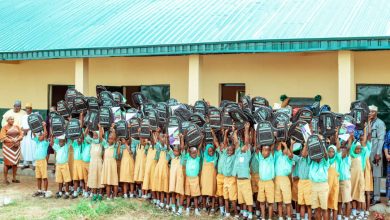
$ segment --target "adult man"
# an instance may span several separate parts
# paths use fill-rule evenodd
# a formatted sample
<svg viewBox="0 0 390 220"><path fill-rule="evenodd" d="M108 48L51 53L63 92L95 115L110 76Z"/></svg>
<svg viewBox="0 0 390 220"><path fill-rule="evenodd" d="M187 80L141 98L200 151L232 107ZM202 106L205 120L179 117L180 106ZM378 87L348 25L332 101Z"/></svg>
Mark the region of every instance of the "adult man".
<svg viewBox="0 0 390 220"><path fill-rule="evenodd" d="M382 175L383 165L383 159L382 152L386 130L386 127L384 123L381 119L377 118L378 106L372 105L368 107L370 111L369 116L369 120L371 125L372 147L370 156L370 160L372 164L373 171L374 187L374 192L373 205L380 202L380 184Z"/></svg>
<svg viewBox="0 0 390 220"><path fill-rule="evenodd" d="M21 127L22 123L22 117L27 114L26 113L24 110L21 110L21 102L20 100L16 100L14 104L14 108L7 111L3 116L2 123L1 122L2 127L6 125L7 123L7 119L11 116L13 116L14 120L14 125L16 125L19 127Z"/></svg>
<svg viewBox="0 0 390 220"><path fill-rule="evenodd" d="M32 112L32 104L28 103L27 103L25 107L26 111L27 114L22 117L22 121L21 128L23 132L24 136L22 141L21 144L21 148L23 160L23 167L22 169L28 168L30 163L35 167L34 155L36 147L36 143L33 140L32 134L28 123L28 116L33 113Z"/></svg>

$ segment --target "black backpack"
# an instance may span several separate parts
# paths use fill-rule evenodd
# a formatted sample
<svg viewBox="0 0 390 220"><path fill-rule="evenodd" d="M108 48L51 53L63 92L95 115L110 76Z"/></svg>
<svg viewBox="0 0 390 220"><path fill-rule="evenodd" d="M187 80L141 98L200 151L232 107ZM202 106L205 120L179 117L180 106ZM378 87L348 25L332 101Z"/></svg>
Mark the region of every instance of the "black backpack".
<svg viewBox="0 0 390 220"><path fill-rule="evenodd" d="M156 107L153 103L149 102L148 103L144 103L141 107L141 109L144 114L145 115L146 115L148 111L153 110L155 110Z"/></svg>
<svg viewBox="0 0 390 220"><path fill-rule="evenodd" d="M266 106L258 106L256 110L253 115L257 123L259 123L263 121L271 121L271 120L273 116L272 109Z"/></svg>
<svg viewBox="0 0 390 220"><path fill-rule="evenodd" d="M364 109L368 114L369 112L369 108L366 102L359 100L352 102L350 106L350 111L351 111L355 108L360 108Z"/></svg>
<svg viewBox="0 0 390 220"><path fill-rule="evenodd" d="M148 102L148 101L145 95L140 92L135 92L131 95L133 103L137 108L144 104Z"/></svg>
<svg viewBox="0 0 390 220"><path fill-rule="evenodd" d="M243 112L246 117L248 122L250 123L251 127L255 126L253 125L256 124L256 121L253 115L254 114L252 114L250 109L243 109Z"/></svg>
<svg viewBox="0 0 390 220"><path fill-rule="evenodd" d="M99 94L99 98L100 100L107 99L113 100L113 96L111 92L109 91L103 91Z"/></svg>
<svg viewBox="0 0 390 220"><path fill-rule="evenodd" d="M140 129L139 136L142 138L150 138L151 134L150 125L149 119L148 118L144 118L143 120L142 118L142 121L140 125Z"/></svg>
<svg viewBox="0 0 390 220"><path fill-rule="evenodd" d="M287 141L288 137L288 125L285 121L285 123L278 123L276 128L275 126L274 128L273 128L276 134L276 140L279 141Z"/></svg>
<svg viewBox="0 0 390 220"><path fill-rule="evenodd" d="M216 108L211 108L213 109L209 109L209 113L208 114L210 126L213 129L217 131L221 129L221 125L222 121L221 112Z"/></svg>
<svg viewBox="0 0 390 220"><path fill-rule="evenodd" d="M140 126L139 119L134 117L129 120L130 126L130 136L133 138L138 138L139 136L139 132L138 130Z"/></svg>
<svg viewBox="0 0 390 220"><path fill-rule="evenodd" d="M128 125L127 121L123 120L122 120L115 122L115 129L117 137L120 138L128 139L129 138L129 134Z"/></svg>
<svg viewBox="0 0 390 220"><path fill-rule="evenodd" d="M203 115L199 112L196 113L195 113L190 117L190 121L193 123L194 123L200 127L200 128L204 128L203 127L205 123L205 120Z"/></svg>
<svg viewBox="0 0 390 220"><path fill-rule="evenodd" d="M297 122L293 123L290 127L288 131L288 136L296 141L300 143L304 143L304 137L302 131L302 127L306 125L307 123L305 121L299 120Z"/></svg>
<svg viewBox="0 0 390 220"><path fill-rule="evenodd" d="M181 122L179 118L175 116L172 116L168 118L168 127L178 127L180 132L181 130Z"/></svg>
<svg viewBox="0 0 390 220"><path fill-rule="evenodd" d="M203 127L204 132L205 142L207 144L213 144L213 138L210 125L209 123L205 123Z"/></svg>
<svg viewBox="0 0 390 220"><path fill-rule="evenodd" d="M193 123L189 123L189 125L187 129L187 134L186 132L185 140L188 146L191 147L198 147L202 140L201 134L201 129L197 125Z"/></svg>
<svg viewBox="0 0 390 220"><path fill-rule="evenodd" d="M257 144L261 146L268 146L272 145L275 141L274 133L273 132L273 128L270 122L266 121L261 121L263 122L258 123L256 132Z"/></svg>
<svg viewBox="0 0 390 220"><path fill-rule="evenodd" d="M99 102L97 98L95 97L87 97L86 100L88 108L88 110L99 110Z"/></svg>
<svg viewBox="0 0 390 220"><path fill-rule="evenodd" d="M118 106L124 106L126 104L126 100L122 93L118 92L113 92L112 94L113 100L117 105Z"/></svg>
<svg viewBox="0 0 390 220"><path fill-rule="evenodd" d="M51 119L50 124L53 136L55 136L55 137L63 135L65 132L65 121L63 117L64 116L58 115L52 115L50 121Z"/></svg>
<svg viewBox="0 0 390 220"><path fill-rule="evenodd" d="M42 123L43 123L43 119L41 115L32 113L34 114L32 114L29 115L27 120L28 122L29 128L31 129L32 133L39 133L43 131L44 129Z"/></svg>
<svg viewBox="0 0 390 220"><path fill-rule="evenodd" d="M228 128L232 127L233 123L233 119L231 117L229 113L230 109L229 107L225 107L222 113L222 125L224 128Z"/></svg>
<svg viewBox="0 0 390 220"><path fill-rule="evenodd" d="M272 124L274 127L278 127L280 125L284 124L288 124L290 122L290 118L289 117L286 113L282 112L277 112L273 115Z"/></svg>
<svg viewBox="0 0 390 220"><path fill-rule="evenodd" d="M364 109L360 107L356 107L352 109L351 113L354 119L355 125L358 131L359 130L363 130L365 128L365 124L368 120L368 116L369 112L368 112Z"/></svg>
<svg viewBox="0 0 390 220"><path fill-rule="evenodd" d="M101 106L106 107L107 107L111 108L116 106L116 103L111 99L103 97L100 102L101 102Z"/></svg>
<svg viewBox="0 0 390 220"><path fill-rule="evenodd" d="M68 123L66 129L66 138L73 140L74 140L78 139L81 135L82 131L79 120L75 118L72 118Z"/></svg>
<svg viewBox="0 0 390 220"><path fill-rule="evenodd" d="M203 100L199 100L195 102L194 107L194 113L198 112L202 114L202 115L206 115L208 112L208 107L207 103Z"/></svg>
<svg viewBox="0 0 390 220"><path fill-rule="evenodd" d="M312 111L306 108L303 108L299 109L297 113L296 112L294 119L293 117L293 122L295 122L299 120L302 120L310 124L311 121L313 117L313 115Z"/></svg>
<svg viewBox="0 0 390 220"><path fill-rule="evenodd" d="M87 126L89 129L89 130L93 131L97 131L99 130L98 126L99 122L99 111L97 110L92 110L88 112L88 117Z"/></svg>
<svg viewBox="0 0 390 220"><path fill-rule="evenodd" d="M100 99L100 93L104 91L108 91L107 90L104 86L100 85L98 85L97 84L96 89L97 98Z"/></svg>
<svg viewBox="0 0 390 220"><path fill-rule="evenodd" d="M169 114L170 116L169 110L169 106L164 102L159 102L158 104L157 102L157 107L158 123L160 127L162 127L166 126L168 120Z"/></svg>
<svg viewBox="0 0 390 220"><path fill-rule="evenodd" d="M101 106L99 113L99 122L102 127L107 128L111 127L111 125L113 122L112 112L110 107Z"/></svg>
<svg viewBox="0 0 390 220"><path fill-rule="evenodd" d="M148 117L149 121L150 127L152 131L156 131L158 126L158 119L156 111L153 109L151 109L146 112L146 116Z"/></svg>
<svg viewBox="0 0 390 220"><path fill-rule="evenodd" d="M319 120L319 126L321 134L325 137L329 137L335 134L337 125L336 118L334 114L334 113L328 111L324 111L320 113Z"/></svg>
<svg viewBox="0 0 390 220"><path fill-rule="evenodd" d="M181 121L189 121L192 114L188 109L181 106L182 107L177 108L174 112L174 115L178 117Z"/></svg>
<svg viewBox="0 0 390 220"><path fill-rule="evenodd" d="M315 134L319 134L319 117L313 117L312 121L311 122L312 133Z"/></svg>
<svg viewBox="0 0 390 220"><path fill-rule="evenodd" d="M240 130L244 128L244 123L248 121L248 119L242 110L238 108L230 108L228 111L229 114L238 130Z"/></svg>
<svg viewBox="0 0 390 220"><path fill-rule="evenodd" d="M263 106L269 106L269 104L268 100L262 97L256 96L258 97L253 97L252 100L252 112L255 112L258 107Z"/></svg>
<svg viewBox="0 0 390 220"><path fill-rule="evenodd" d="M320 160L325 157L326 152L325 145L318 135L312 135L308 137L307 142L309 158L312 160Z"/></svg>
<svg viewBox="0 0 390 220"><path fill-rule="evenodd" d="M71 112L71 110L68 106L68 105L65 101L61 100L62 101L57 102L57 112L62 116L66 118L70 116Z"/></svg>
<svg viewBox="0 0 390 220"><path fill-rule="evenodd" d="M167 105L170 106L175 106L179 104L179 102L175 99L174 98L170 98L167 102Z"/></svg>
<svg viewBox="0 0 390 220"><path fill-rule="evenodd" d="M65 94L65 101L68 103L73 103L73 100L78 96L82 96L82 94L77 91L77 90L73 88L69 88L69 90L68 88Z"/></svg>
<svg viewBox="0 0 390 220"><path fill-rule="evenodd" d="M252 111L252 101L250 97L251 96L244 95L246 96L241 96L240 101L241 101L243 110L246 109L250 109L248 110Z"/></svg>
<svg viewBox="0 0 390 220"><path fill-rule="evenodd" d="M83 97L79 96L78 96L73 99L73 109L75 113L80 114L82 112L87 112L85 111L89 108L87 108L87 104L84 99Z"/></svg>

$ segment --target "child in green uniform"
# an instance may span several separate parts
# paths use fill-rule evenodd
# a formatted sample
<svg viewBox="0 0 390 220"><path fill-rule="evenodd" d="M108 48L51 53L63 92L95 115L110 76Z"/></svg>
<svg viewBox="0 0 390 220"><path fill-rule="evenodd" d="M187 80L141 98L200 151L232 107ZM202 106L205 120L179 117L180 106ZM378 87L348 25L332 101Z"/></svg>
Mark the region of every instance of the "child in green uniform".
<svg viewBox="0 0 390 220"><path fill-rule="evenodd" d="M80 191L79 190L79 186L85 185L84 184L83 172L82 149L83 140L81 136L79 139L72 141L73 155L74 159L73 168L73 178L72 176L74 190L73 195L70 197L73 199L78 197Z"/></svg>
<svg viewBox="0 0 390 220"><path fill-rule="evenodd" d="M53 147L53 149L56 153L56 179L55 177L57 184L58 182L58 191L55 198L59 198L63 196L64 200L69 198L69 183L71 180L69 168L68 163L70 142L66 143L65 134L54 139L52 135L51 140L50 142ZM65 182L65 194L63 195L62 189Z"/></svg>
<svg viewBox="0 0 390 220"><path fill-rule="evenodd" d="M83 164L82 167L83 181L83 195L86 199L89 195L88 193L88 189L87 182L88 184L89 166L91 158L91 153L90 155L91 148L91 144L89 143L83 138L82 149L81 156Z"/></svg>
<svg viewBox="0 0 390 220"><path fill-rule="evenodd" d="M46 125L44 121L43 124L44 132L37 137L33 139L36 143L36 147L34 155L34 159L36 164L35 171L37 182L38 191L33 194L33 197L39 196L42 197L46 197L46 198L50 196L48 192L47 193L48 188L47 167L47 163L46 159L48 147L49 147L49 143L47 140L47 136ZM43 186L44 190L42 190L42 183L43 181Z"/></svg>
<svg viewBox="0 0 390 220"><path fill-rule="evenodd" d="M192 198L194 199L195 210L195 214L196 216L200 216L200 214L198 206L198 197L201 195L200 190L199 179L201 160L201 156L200 152L197 148L193 147L191 147L188 151L185 157L185 171L186 175L185 188L185 194L187 195L186 214L188 217L190 213L190 207L189 209L191 197Z"/></svg>

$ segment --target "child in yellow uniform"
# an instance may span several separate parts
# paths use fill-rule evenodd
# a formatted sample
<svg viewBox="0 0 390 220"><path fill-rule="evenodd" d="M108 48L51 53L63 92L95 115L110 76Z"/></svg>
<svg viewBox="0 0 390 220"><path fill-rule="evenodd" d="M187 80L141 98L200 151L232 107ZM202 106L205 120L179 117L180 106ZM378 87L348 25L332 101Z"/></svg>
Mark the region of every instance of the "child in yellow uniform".
<svg viewBox="0 0 390 220"><path fill-rule="evenodd" d="M82 137L81 137L72 142L73 153L73 157L74 161L73 162L73 183L74 191L72 196L71 197L72 199L77 198L80 192L79 186L85 185L84 184L83 168L82 153L82 148L83 142Z"/></svg>
<svg viewBox="0 0 390 220"><path fill-rule="evenodd" d="M84 140L82 144L82 173L84 182L83 187L83 195L86 199L89 195L88 193L88 189L87 182L88 184L89 166L91 158L91 153L90 155L91 148L91 144L86 141L85 138L83 138Z"/></svg>
<svg viewBox="0 0 390 220"><path fill-rule="evenodd" d="M151 144L147 144L145 147L146 156L143 182L142 184L143 196L142 196L144 199L153 198L153 203L157 205L160 205L157 202L154 190L154 173L155 167L157 163L156 158L156 146L155 148L156 142L156 133L154 133L153 132L151 141L152 140Z"/></svg>
<svg viewBox="0 0 390 220"><path fill-rule="evenodd" d="M181 134L180 136L181 143L179 147L179 145L173 145L173 150L170 150L169 153L170 154L172 159L171 162L170 170L169 175L169 191L171 195L171 206L172 212L179 216L182 215L184 196L184 175L183 171L184 155L184 144L183 137ZM179 205L177 213L175 213L176 211L176 207L177 201L178 199L178 205ZM183 151L183 156L182 154Z"/></svg>
<svg viewBox="0 0 390 220"><path fill-rule="evenodd" d="M291 218L291 202L292 198L291 191L291 184L289 176L291 175L292 169L292 159L293 155L291 151L287 146L286 142L279 142L276 149L274 153L275 161L275 202L278 203L278 209L279 219L283 218L283 203L286 207L287 213L287 219L290 220ZM293 146L294 142L290 145Z"/></svg>
<svg viewBox="0 0 390 220"><path fill-rule="evenodd" d="M334 145L330 145L329 147L328 145L328 158L329 162L328 177L329 192L328 199L328 214L329 218L331 216L331 212L333 212L333 219L336 220L337 218L338 203L339 187L339 162L338 158L336 154L339 148Z"/></svg>
<svg viewBox="0 0 390 220"><path fill-rule="evenodd" d="M312 209L315 209L316 219L328 219L328 196L329 192L328 177L329 162L326 153L325 158L315 161L311 159L310 164L309 177L312 183L311 184L312 188L311 189L311 203Z"/></svg>
<svg viewBox="0 0 390 220"><path fill-rule="evenodd" d="M259 202L257 201L258 191L259 171L259 160L257 155L261 152L260 149L260 147L256 146L255 146L253 151L250 163L250 167L251 183L252 190L254 201L253 209L256 213L256 217L260 217Z"/></svg>
<svg viewBox="0 0 390 220"><path fill-rule="evenodd" d="M190 210L189 205L190 207L191 198L194 198L195 214L196 216L200 216L200 214L198 206L198 198L201 194L200 189L199 178L201 163L201 155L199 150L195 147L191 147L186 154L184 159L185 161L185 170L186 174L185 189L185 194L187 198L186 211L186 215L189 216L190 214Z"/></svg>
<svg viewBox="0 0 390 220"><path fill-rule="evenodd" d="M223 153L224 150L226 145L225 141L219 142L214 130L212 130L214 145L216 147L216 151L218 158L217 168L216 185L216 191L215 196L218 200L219 207L220 211L220 215L223 216L225 211L224 205L223 190L224 180L223 169L226 158L226 154ZM227 140L228 139L224 137L228 135L227 134L228 130L224 131L224 129L222 132L223 136L223 140Z"/></svg>
<svg viewBox="0 0 390 220"><path fill-rule="evenodd" d="M128 143L128 140L121 138L120 140L121 144L118 157L121 158L121 164L120 174L119 176L120 178L119 182L123 183L123 188L124 198L133 198L134 196L133 191L134 193L134 167L133 150L135 150L136 149L131 149Z"/></svg>
<svg viewBox="0 0 390 220"><path fill-rule="evenodd" d="M35 169L35 176L37 180L38 190L38 191L33 194L33 197L38 197L36 196L48 198L50 196L48 192L48 188L47 167L47 160L46 162L47 151L50 143L47 140L47 136L46 125L44 121L43 124L44 132L37 137L34 137L33 141L34 140L36 144L36 147L34 155L34 159L36 164ZM43 183L43 191L42 188L42 181Z"/></svg>
<svg viewBox="0 0 390 220"><path fill-rule="evenodd" d="M117 143L115 130L113 128L114 124L110 130L107 143L102 143L103 146L105 150L104 151L104 159L102 169L101 184L105 186L106 190L107 199L109 200L112 198L116 198L118 190L118 182L117 161L116 162L117 153L118 143ZM111 188L113 188L113 195L111 195Z"/></svg>
<svg viewBox="0 0 390 220"><path fill-rule="evenodd" d="M351 158L349 154L349 150L346 146L342 146L341 148L341 152L338 152L337 155L339 159L339 181L340 185L339 190L339 196L338 203L339 201L338 210L338 220L341 220L343 214L345 219L349 219L351 211L351 203L352 199L351 194ZM343 203L345 207L345 210L343 211L342 207Z"/></svg>
<svg viewBox="0 0 390 220"><path fill-rule="evenodd" d="M201 191L203 202L202 200L203 211L207 213L207 199L209 199L211 206L210 215L213 215L215 211L215 203L216 181L216 174L217 156L215 152L214 147L212 144L207 144L205 149L203 152L203 160L201 172Z"/></svg>
<svg viewBox="0 0 390 220"><path fill-rule="evenodd" d="M102 144L103 145L107 144L103 137L103 128L98 124L99 131L94 131L92 139L89 135L89 129L87 128L84 133L86 143L91 144L90 151L90 160L89 164L88 177L87 186L91 189L92 201L102 200L102 191L103 185L101 184L102 172L102 166L103 162L102 158L103 150ZM97 193L99 189L99 194Z"/></svg>
<svg viewBox="0 0 390 220"><path fill-rule="evenodd" d="M142 187L142 183L144 178L145 169L146 155L145 148L149 143L148 144L148 139L142 138L139 139L131 138L131 144L132 150L134 146L135 148L135 155L136 153L135 159L134 174L135 188L138 188L138 197L142 197L142 190L141 192Z"/></svg>
<svg viewBox="0 0 390 220"><path fill-rule="evenodd" d="M56 153L56 176L55 180L58 184L58 191L55 198L59 198L63 196L64 200L69 198L69 182L71 182L71 180L68 162L69 156L70 141L66 144L65 134L54 139L51 136L51 144L53 148ZM65 194L63 195L62 189L65 182Z"/></svg>
<svg viewBox="0 0 390 220"><path fill-rule="evenodd" d="M273 214L274 194L275 162L273 154L273 145L271 146L260 146L262 151L257 154L259 165L259 173L258 192L257 201L260 201L261 215L262 219L266 219L266 202L268 205L268 219L272 219Z"/></svg>
<svg viewBox="0 0 390 220"><path fill-rule="evenodd" d="M159 201L159 206L164 209L164 205L166 209L169 210L170 199L169 190L169 168L168 163L172 158L170 153L170 149L168 145L168 134L159 135L159 141L156 145L156 151L157 149L156 158L158 161L156 165L154 173L155 185L155 190L157 194L157 204ZM166 207L164 202L166 198Z"/></svg>

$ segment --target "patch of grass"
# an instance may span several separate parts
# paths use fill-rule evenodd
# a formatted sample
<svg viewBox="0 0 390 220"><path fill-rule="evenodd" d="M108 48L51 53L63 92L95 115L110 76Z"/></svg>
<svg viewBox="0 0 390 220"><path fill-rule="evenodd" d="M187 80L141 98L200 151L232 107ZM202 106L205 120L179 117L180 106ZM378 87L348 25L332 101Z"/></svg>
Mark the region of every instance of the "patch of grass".
<svg viewBox="0 0 390 220"><path fill-rule="evenodd" d="M92 219L101 218L108 215L121 215L127 213L127 212L136 210L136 206L132 203L127 201L122 200L106 201L94 203L86 200L83 200L75 204L70 207L57 210L53 210L49 212L47 219L79 219L83 218Z"/></svg>

